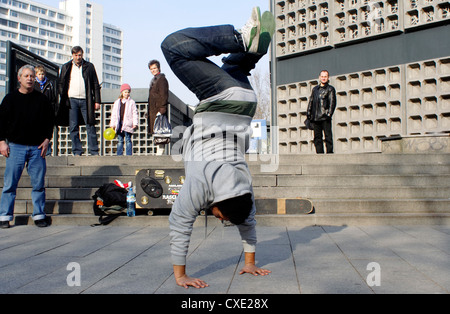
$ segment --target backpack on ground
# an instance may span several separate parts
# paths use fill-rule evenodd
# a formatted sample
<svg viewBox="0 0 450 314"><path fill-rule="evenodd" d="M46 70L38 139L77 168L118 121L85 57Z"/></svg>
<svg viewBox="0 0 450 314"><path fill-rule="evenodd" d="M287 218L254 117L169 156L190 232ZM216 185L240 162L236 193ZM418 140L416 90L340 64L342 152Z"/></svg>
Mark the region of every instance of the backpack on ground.
<svg viewBox="0 0 450 314"><path fill-rule="evenodd" d="M99 224L93 224L92 226L104 225L108 224L118 217L126 213L127 204L126 200L127 194L127 190L113 183L108 183L101 186L95 193L92 197L94 201L93 207L94 215L99 216Z"/></svg>

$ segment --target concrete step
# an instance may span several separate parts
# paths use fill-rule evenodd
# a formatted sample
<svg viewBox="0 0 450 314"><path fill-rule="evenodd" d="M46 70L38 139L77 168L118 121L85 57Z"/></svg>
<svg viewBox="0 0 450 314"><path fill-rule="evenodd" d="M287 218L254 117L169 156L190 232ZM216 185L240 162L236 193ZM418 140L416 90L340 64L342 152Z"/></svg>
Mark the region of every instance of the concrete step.
<svg viewBox="0 0 450 314"><path fill-rule="evenodd" d="M315 213L320 214L347 213L362 213L367 214L374 213L378 214L385 213L450 213L450 198L444 199L378 199L374 200L362 199L347 200L339 199L313 199L312 201L315 208Z"/></svg>
<svg viewBox="0 0 450 314"><path fill-rule="evenodd" d="M449 164L448 154L393 154L368 153L366 154L349 154L317 155L313 154L289 155L247 155L246 160L250 166L255 165L259 166L270 165L300 165L309 164L316 165L325 164L329 165L344 164L398 164L402 165L409 164ZM183 163L179 156L94 156L84 157L60 156L58 157L47 157L47 165L52 166L94 166L113 165L144 166L148 167L164 165L166 167L183 167ZM6 159L0 155L0 167L4 167Z"/></svg>
<svg viewBox="0 0 450 314"><path fill-rule="evenodd" d="M342 226L387 225L450 225L450 214L422 213L409 213L405 214L332 214L324 215L320 214L306 215L264 215L256 216L258 226L280 226L287 227L318 226ZM113 226L138 226L169 227L168 216L147 216L141 215L132 218L124 216L120 216L109 225ZM75 225L88 226L98 223L98 217L91 215L72 215L48 215L52 225ZM30 215L17 215L14 220L14 224L19 225L33 225ZM195 221L194 227L201 228L205 226L204 217L202 216ZM215 218L210 216L208 219L208 225L210 225Z"/></svg>
<svg viewBox="0 0 450 314"><path fill-rule="evenodd" d="M270 174L313 175L369 175L373 174L386 175L402 175L425 174L450 174L450 163L442 164L369 164L358 164L347 163L343 164L312 164L290 165L279 165L275 171L269 172L262 172L259 165L249 165L250 170L253 175L266 174L264 175Z"/></svg>
<svg viewBox="0 0 450 314"><path fill-rule="evenodd" d="M375 187L398 186L450 186L450 174L441 174L433 175L429 174L401 175L385 175L374 174L370 175L348 175L344 176L340 175L276 175L276 186L283 187L313 187L317 186L322 187L337 187L341 186L350 187ZM256 186L265 186L261 179L256 176ZM267 175L267 182L270 182L268 177ZM266 178L265 176L261 176L261 178Z"/></svg>
<svg viewBox="0 0 450 314"><path fill-rule="evenodd" d="M313 165L309 164L297 165L279 165L276 170L269 172L262 172L259 165L249 165L250 172L255 176L262 175L325 175L371 175L375 174L380 175L424 175L429 174L431 175L450 174L450 163L448 164L429 164L399 165L367 164L363 165L355 164L329 165ZM85 176L107 176L111 177L130 176L134 176L140 169L182 169L182 167L177 167L168 165L166 166L152 167L148 165L135 166L129 165L114 165L92 166L60 166L48 165L47 170L47 176L64 176L68 177ZM0 173L4 173L4 167L0 167ZM26 175L26 170L23 174Z"/></svg>
<svg viewBox="0 0 450 314"><path fill-rule="evenodd" d="M45 185L46 188L97 188L104 184L109 183L113 183L117 179L125 183L131 181L134 183L135 178L134 174L133 176L124 175L122 176L46 176ZM19 188L31 188L31 181L28 175L24 174L21 179L19 183ZM0 187L3 186L3 178L0 178Z"/></svg>
<svg viewBox="0 0 450 314"><path fill-rule="evenodd" d="M293 154L285 155L248 155L247 160L250 165L254 164L263 165L273 164L286 165L313 164L331 164L329 165L343 164L415 164L419 163L430 164L449 163L448 154L439 153L413 154L392 154L370 153L363 153L361 154L334 154L330 155L302 154L297 155Z"/></svg>
<svg viewBox="0 0 450 314"><path fill-rule="evenodd" d="M249 165L262 165L277 164L284 165L307 164L343 164L347 163L364 164L379 163L388 164L414 164L418 162L436 164L441 163L449 163L448 154L442 154L438 153L434 154L394 154L366 153L364 154L349 154L317 155L313 154L287 155L247 155L246 159ZM77 166L94 165L138 165L157 166L166 165L183 167L183 163L179 156L93 156L85 157L63 156L57 157L47 157L47 164L64 166L73 165ZM0 157L0 166L5 165L5 158Z"/></svg>
<svg viewBox="0 0 450 314"><path fill-rule="evenodd" d="M280 175L284 174L297 175L366 175L374 174L383 175L403 175L426 174L450 174L450 160L447 164L424 164L420 163L412 164L353 164L349 163L343 164L308 164L290 165L292 164L279 165L271 171L265 172L261 165L249 165L250 172L254 175ZM160 168L167 169L182 169L182 165L174 165L168 164L163 166L142 165L77 165L71 165L65 166L48 164L47 176L112 176L133 175L141 169L156 169ZM4 166L0 166L0 173L4 173Z"/></svg>
<svg viewBox="0 0 450 314"><path fill-rule="evenodd" d="M450 174L440 174L434 175L430 174L404 175L335 175L304 175L261 174L253 176L253 187L297 187L301 188L310 187L363 187L407 186L450 186ZM125 183L131 181L135 184L135 175L119 175L115 176L97 175L75 176L64 176L46 175L46 188L97 188L106 183L111 183L117 179ZM19 183L19 188L31 188L31 181L29 177L25 172L22 177ZM0 186L3 186L3 178L0 178Z"/></svg>
<svg viewBox="0 0 450 314"><path fill-rule="evenodd" d="M253 176L255 198L264 198L268 195L274 198L302 197L312 199L315 209L314 214L297 216L281 215L258 215L258 222L264 224L292 223L309 225L324 224L379 223L449 223L450 207L450 159L448 154L424 154L420 155L404 154L376 154L336 155L284 155L278 156L268 155L246 156ZM46 180L46 191L47 197L46 212L51 215L54 223L72 223L79 224L94 223L99 219L92 214L92 196L100 185L119 179L123 182L134 181L137 170L146 168L183 169L183 163L174 156L158 156L108 157L51 157L47 159L48 168ZM15 213L24 215L25 219L32 213L31 186L29 178L25 170L18 189ZM167 223L167 217L140 217L134 220L122 216L118 221L123 224L136 223L142 224ZM0 157L0 173L3 173L5 158ZM0 187L4 186L1 175Z"/></svg>
<svg viewBox="0 0 450 314"><path fill-rule="evenodd" d="M67 214L82 215L88 215L93 214L93 200L46 200L45 213L54 215L58 214L67 215ZM15 206L15 214L33 214L33 205L31 200L17 200Z"/></svg>
<svg viewBox="0 0 450 314"><path fill-rule="evenodd" d="M449 197L450 193L450 186L434 186L418 187L414 186L410 187L393 186L377 187L342 187L292 187L288 188L284 187L254 187L255 198L266 198L268 194L272 198L294 198L299 197L303 198L316 199L384 199L388 198L393 199L444 199ZM46 188L46 200L86 200L91 199L98 187L94 188ZM18 188L16 198L18 200L27 200L31 199L31 188Z"/></svg>
<svg viewBox="0 0 450 314"><path fill-rule="evenodd" d="M383 164L367 164L363 165L347 163L348 164L334 165L304 165L301 167L302 173L300 174L309 175L371 175L375 174L382 175L424 174L450 174L450 164L389 164L381 165Z"/></svg>
<svg viewBox="0 0 450 314"><path fill-rule="evenodd" d="M312 199L314 210L314 214L342 214L346 213L353 214L368 214L373 213L380 214L384 213L389 214L420 213L425 213L429 214L433 213L440 214L450 213L450 199L405 199L401 200L383 199L367 200L369 199ZM46 205L46 214L61 214L88 215L93 213L93 200L47 200ZM33 210L33 205L31 200L17 200L15 210L15 214L32 214ZM145 214L145 210L142 210L141 214ZM164 214L166 210L164 210L160 213Z"/></svg>
<svg viewBox="0 0 450 314"><path fill-rule="evenodd" d="M442 186L410 187L393 186L377 187L363 187L365 186L351 187L342 186L340 187L258 187L254 188L255 198L263 198L269 195L273 198L293 198L297 197L313 199L340 199L344 200L349 199L444 199L449 197L450 193L450 186Z"/></svg>

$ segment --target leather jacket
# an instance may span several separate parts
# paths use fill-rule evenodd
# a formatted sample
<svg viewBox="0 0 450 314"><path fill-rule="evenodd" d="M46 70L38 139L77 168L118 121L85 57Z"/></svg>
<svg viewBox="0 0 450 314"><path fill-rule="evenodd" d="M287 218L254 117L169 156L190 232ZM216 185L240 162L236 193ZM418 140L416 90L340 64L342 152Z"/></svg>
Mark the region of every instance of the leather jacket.
<svg viewBox="0 0 450 314"><path fill-rule="evenodd" d="M319 85L313 88L310 99L308 104L307 113L307 118L311 121L323 121L332 118L336 107L336 93L335 88L327 83L323 86Z"/></svg>

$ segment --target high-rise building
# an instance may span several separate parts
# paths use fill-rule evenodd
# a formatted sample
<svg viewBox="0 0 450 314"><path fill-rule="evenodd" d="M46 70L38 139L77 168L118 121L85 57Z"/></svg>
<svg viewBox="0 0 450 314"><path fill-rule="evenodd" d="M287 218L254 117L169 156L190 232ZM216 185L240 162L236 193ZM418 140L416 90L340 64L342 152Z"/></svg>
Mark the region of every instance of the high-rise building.
<svg viewBox="0 0 450 314"><path fill-rule="evenodd" d="M0 0L0 90L4 90L6 77L6 42L9 40L24 47L34 53L59 65L63 64L71 59L71 50L73 46L81 46L84 51L84 58L95 65L99 79L103 83L102 87L108 89L120 88L123 72L123 34L119 27L103 23L103 7L91 1L85 0L62 0L57 9L37 2L26 0Z"/></svg>
<svg viewBox="0 0 450 314"><path fill-rule="evenodd" d="M333 119L334 147L336 153L379 152L383 138L429 136L433 134L450 133L450 1L444 0L271 0L272 9L276 18L276 32L272 49L274 98L273 113L278 131L278 151L285 154L314 153L313 134L305 125L307 108L312 89L319 84L319 73L325 69L330 72L331 82L337 93L337 106Z"/></svg>

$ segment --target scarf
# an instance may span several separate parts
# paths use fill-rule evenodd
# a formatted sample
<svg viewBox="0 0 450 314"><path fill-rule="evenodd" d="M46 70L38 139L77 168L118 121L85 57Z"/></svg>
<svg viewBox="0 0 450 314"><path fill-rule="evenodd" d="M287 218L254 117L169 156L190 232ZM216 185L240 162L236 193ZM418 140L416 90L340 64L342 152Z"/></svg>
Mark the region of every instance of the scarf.
<svg viewBox="0 0 450 314"><path fill-rule="evenodd" d="M153 86L161 74L161 72L158 73L158 74L154 76L151 82L150 86L150 90L151 90Z"/></svg>
<svg viewBox="0 0 450 314"><path fill-rule="evenodd" d="M43 81L40 81L36 76L36 80L40 85L40 89L43 90L45 85L47 82L47 77L45 77Z"/></svg>

